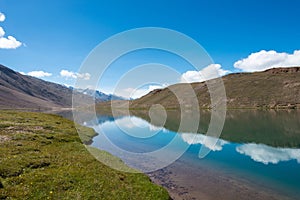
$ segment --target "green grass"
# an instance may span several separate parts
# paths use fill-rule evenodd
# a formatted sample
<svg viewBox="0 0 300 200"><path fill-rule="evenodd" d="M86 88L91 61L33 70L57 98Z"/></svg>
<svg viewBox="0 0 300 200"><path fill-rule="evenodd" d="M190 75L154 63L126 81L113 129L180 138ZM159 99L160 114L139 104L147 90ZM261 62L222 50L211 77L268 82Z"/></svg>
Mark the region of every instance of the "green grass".
<svg viewBox="0 0 300 200"><path fill-rule="evenodd" d="M146 175L139 173L126 173L114 170L99 162L90 154L82 143L78 136L75 128L73 122L58 116L38 113L7 111L0 111L0 199L169 199L168 193L161 187L153 184ZM128 168L120 159L112 156L109 153L95 149L89 149L92 151L99 151L98 155L104 157L111 162L115 162ZM95 133L89 128L81 127L86 133L84 139L87 143Z"/></svg>

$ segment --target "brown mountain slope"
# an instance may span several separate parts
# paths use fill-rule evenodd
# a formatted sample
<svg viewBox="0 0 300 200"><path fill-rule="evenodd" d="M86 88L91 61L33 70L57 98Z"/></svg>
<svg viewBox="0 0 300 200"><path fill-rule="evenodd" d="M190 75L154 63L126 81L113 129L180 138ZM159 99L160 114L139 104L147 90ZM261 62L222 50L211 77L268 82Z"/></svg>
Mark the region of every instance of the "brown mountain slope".
<svg viewBox="0 0 300 200"><path fill-rule="evenodd" d="M232 74L222 77L226 91L227 101L227 107L232 108L300 108L300 67L292 67L288 68L276 68L267 70L262 72L248 73L240 73ZM131 102L131 108L147 108L154 104L160 104L167 108L178 108L179 106L176 96L174 95L172 91L177 91L177 93L184 95L186 86L185 84L175 84L163 89L155 90L144 96ZM205 82L193 83L191 84L197 96L200 108L211 108L210 96ZM188 104L189 96L184 98L188 100L183 104Z"/></svg>
<svg viewBox="0 0 300 200"><path fill-rule="evenodd" d="M23 75L8 68L0 64L0 108L11 108L18 109L22 108L29 109L49 109L67 107L72 107L72 90L64 86L57 84L45 81L34 77L28 76ZM89 97L78 93L79 96L84 100Z"/></svg>

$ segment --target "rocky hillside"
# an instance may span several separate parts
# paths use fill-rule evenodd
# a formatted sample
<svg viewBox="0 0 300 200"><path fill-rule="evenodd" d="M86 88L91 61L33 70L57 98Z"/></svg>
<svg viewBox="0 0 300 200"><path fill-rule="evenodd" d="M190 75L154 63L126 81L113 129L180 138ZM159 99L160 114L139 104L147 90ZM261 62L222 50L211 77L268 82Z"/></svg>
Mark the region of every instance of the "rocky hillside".
<svg viewBox="0 0 300 200"><path fill-rule="evenodd" d="M43 109L64 108L72 106L72 90L66 87L59 84L48 82L34 77L23 75L8 68L0 64L0 109ZM82 102L91 97L80 93L75 93L83 100Z"/></svg>
<svg viewBox="0 0 300 200"><path fill-rule="evenodd" d="M230 108L300 108L300 67L292 67L288 68L276 68L267 70L262 72L246 73L240 73L230 74L222 77L226 92L227 100L227 107ZM163 89L157 89L142 97L131 102L131 108L147 108L154 104L160 104L167 108L178 108L179 106L177 98L172 91L176 91L177 94L184 94L185 84L176 84ZM200 108L210 108L211 106L210 97L207 86L205 82L191 84L197 96ZM184 97L187 99L190 97Z"/></svg>

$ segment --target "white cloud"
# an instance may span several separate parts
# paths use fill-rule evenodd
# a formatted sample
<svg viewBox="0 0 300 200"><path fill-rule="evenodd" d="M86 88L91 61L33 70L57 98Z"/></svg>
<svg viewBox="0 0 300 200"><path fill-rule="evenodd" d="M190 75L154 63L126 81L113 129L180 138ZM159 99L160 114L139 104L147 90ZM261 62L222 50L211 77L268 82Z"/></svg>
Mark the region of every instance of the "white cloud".
<svg viewBox="0 0 300 200"><path fill-rule="evenodd" d="M160 89L168 86L166 85L168 84L165 84L161 85L150 85L145 88L128 88L119 90L114 92L117 96L119 96L123 97L127 99L131 98L134 99L141 97L156 89Z"/></svg>
<svg viewBox="0 0 300 200"><path fill-rule="evenodd" d="M251 157L251 159L257 162L260 162L264 164L270 164L268 163L276 164L282 161L296 160L300 165L300 149L280 148L271 147L263 144L256 144L252 143L250 144L246 144L236 147L236 151L240 153Z"/></svg>
<svg viewBox="0 0 300 200"><path fill-rule="evenodd" d="M3 37L0 38L0 49L15 49L21 46L22 43L18 41L12 36L8 36L7 38Z"/></svg>
<svg viewBox="0 0 300 200"><path fill-rule="evenodd" d="M67 78L71 78L75 79L79 78L80 79L89 80L91 76L89 73L82 73L82 74L66 70L61 70L60 73L61 76Z"/></svg>
<svg viewBox="0 0 300 200"><path fill-rule="evenodd" d="M30 71L32 72L28 72L27 74L23 72L19 72L22 73L20 74L27 75L39 78L52 76L52 74L47 72L41 71Z"/></svg>
<svg viewBox="0 0 300 200"><path fill-rule="evenodd" d="M222 69L220 64L211 64L199 71L188 71L183 74L182 74L180 82L184 83L201 82L215 78L222 76L230 72L230 71Z"/></svg>
<svg viewBox="0 0 300 200"><path fill-rule="evenodd" d="M280 53L279 53L273 50L269 51L263 50L260 51L255 53L250 54L247 58L242 59L234 63L234 67L243 71L249 72L258 71L262 71L271 68L280 67L284 67L299 66L300 64L300 50L295 50L292 54L284 53L286 52Z"/></svg>
<svg viewBox="0 0 300 200"><path fill-rule="evenodd" d="M4 29L1 26L0 29L0 49L15 49L21 46L23 44L15 38L16 37L10 36L4 37L5 33ZM5 21L5 17L6 18L4 14L0 12L0 22L1 22Z"/></svg>
<svg viewBox="0 0 300 200"><path fill-rule="evenodd" d="M75 72L73 72L66 70L61 70L60 73L61 76L68 78L72 78L76 79L77 77Z"/></svg>
<svg viewBox="0 0 300 200"><path fill-rule="evenodd" d="M18 41L12 36L4 37L5 33L4 29L1 26L0 29L0 49L15 49L19 47L22 43Z"/></svg>
<svg viewBox="0 0 300 200"><path fill-rule="evenodd" d="M89 73L82 73L84 74L77 73L77 78L87 80L89 80L91 76Z"/></svg>
<svg viewBox="0 0 300 200"><path fill-rule="evenodd" d="M1 26L0 29L0 38L2 38L5 34L5 32L3 28Z"/></svg>
<svg viewBox="0 0 300 200"><path fill-rule="evenodd" d="M0 12L0 22L6 21L5 20L5 15L4 14Z"/></svg>
<svg viewBox="0 0 300 200"><path fill-rule="evenodd" d="M203 145L213 151L220 151L222 150L224 145L229 143L227 141L220 139L207 136L202 134L186 133L179 134L183 140L184 141L190 145L195 144L199 144Z"/></svg>

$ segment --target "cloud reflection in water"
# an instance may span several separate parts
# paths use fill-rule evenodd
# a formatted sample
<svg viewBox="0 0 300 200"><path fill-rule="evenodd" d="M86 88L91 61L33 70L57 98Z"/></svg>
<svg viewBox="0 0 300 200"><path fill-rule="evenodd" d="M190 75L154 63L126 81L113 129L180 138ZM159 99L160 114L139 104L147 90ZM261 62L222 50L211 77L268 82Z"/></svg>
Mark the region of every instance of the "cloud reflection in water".
<svg viewBox="0 0 300 200"><path fill-rule="evenodd" d="M267 165L268 163L276 164L283 161L297 160L297 161L300 165L300 149L283 148L279 148L271 147L263 144L259 144L251 143L249 144L244 144L240 146L236 147L236 151L241 154L251 157L251 159L257 162L259 162Z"/></svg>
<svg viewBox="0 0 300 200"><path fill-rule="evenodd" d="M199 144L203 145L213 151L220 151L222 150L224 145L230 143L226 141L221 139L214 138L201 134L186 133L182 133L181 136L184 142L188 143L190 145L195 144ZM212 140L217 140L217 142L216 143L212 142L209 142Z"/></svg>

